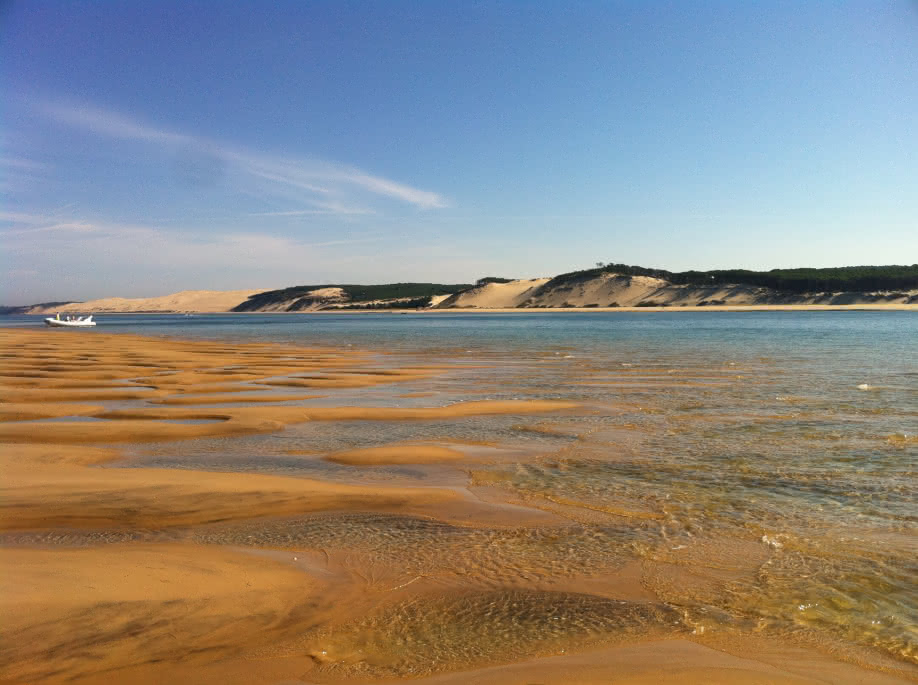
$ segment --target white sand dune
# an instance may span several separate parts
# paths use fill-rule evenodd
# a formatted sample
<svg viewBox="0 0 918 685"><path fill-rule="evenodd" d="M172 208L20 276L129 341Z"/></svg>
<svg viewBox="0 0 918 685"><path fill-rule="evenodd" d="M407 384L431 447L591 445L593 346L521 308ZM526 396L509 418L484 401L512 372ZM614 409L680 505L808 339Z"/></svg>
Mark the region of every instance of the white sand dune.
<svg viewBox="0 0 918 685"><path fill-rule="evenodd" d="M349 299L348 295L343 288L331 286L332 287L319 288L297 294L287 299L277 300L260 307L257 311L272 312L282 312L293 311L306 312L317 311L328 305L346 303Z"/></svg>
<svg viewBox="0 0 918 685"><path fill-rule="evenodd" d="M437 304L437 308L515 308L524 304L538 288L546 283L551 279L545 278L512 281L507 283L488 283L449 297Z"/></svg>
<svg viewBox="0 0 918 685"><path fill-rule="evenodd" d="M655 277L622 275L610 273L602 274L581 280L572 279L561 283L551 283L546 278L486 284L448 298L438 304L435 308L472 308L477 309L619 307L753 306L856 305L904 305L918 295L916 290L900 293L870 293L864 292L788 294L761 287L738 284L710 286L677 285Z"/></svg>
<svg viewBox="0 0 918 685"><path fill-rule="evenodd" d="M489 310L520 309L699 307L715 308L748 307L823 307L918 308L918 290L898 292L826 292L793 294L756 286L737 284L707 286L674 284L661 278L603 273L590 277L561 280L542 278L516 280L503 283L487 283L456 294L433 296L429 308L434 310L467 309ZM34 314L88 312L98 313L131 312L227 312L263 290L212 291L196 290L149 298L128 298L114 297L51 307L34 306L28 313ZM339 287L326 287L295 295L289 299L270 302L252 311L271 312L317 312L322 310L339 311L384 307L416 309L411 304L416 298L409 297L369 301L351 302L346 291Z"/></svg>
<svg viewBox="0 0 918 685"><path fill-rule="evenodd" d="M132 298L112 297L52 307L34 307L28 313L35 314L62 312L176 312L227 312L253 295L265 291L261 290L241 290L227 291L193 290L179 292L163 296L147 298Z"/></svg>

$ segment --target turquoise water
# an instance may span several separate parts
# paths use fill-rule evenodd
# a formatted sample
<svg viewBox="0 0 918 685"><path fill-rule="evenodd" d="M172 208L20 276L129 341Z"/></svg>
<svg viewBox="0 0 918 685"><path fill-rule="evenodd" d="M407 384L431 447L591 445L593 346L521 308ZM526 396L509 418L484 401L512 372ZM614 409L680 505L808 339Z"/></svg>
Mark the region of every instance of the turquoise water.
<svg viewBox="0 0 918 685"><path fill-rule="evenodd" d="M879 354L888 353L889 362L915 365L914 360L895 357L915 352L918 316L911 312L896 311L766 312L690 312L536 313L490 314L456 313L322 315L284 314L200 314L190 315L106 314L95 316L99 325L93 331L115 332L128 330L140 334L244 340L263 340L303 343L348 343L375 346L385 344L409 347L430 345L513 346L522 344L575 345L601 348L611 344L650 345L648 351L662 352L684 343L704 344L712 352L751 345L750 353L798 355L805 359L819 352ZM41 316L9 316L0 318L0 326L39 326Z"/></svg>
<svg viewBox="0 0 918 685"><path fill-rule="evenodd" d="M421 381L331 393L325 403L433 406L466 399L557 398L579 401L584 410L557 416L497 417L412 423L384 422L307 423L277 433L227 440L195 440L139 449L136 463L171 467L272 472L358 482L462 483L565 515L574 527L561 539L548 531L450 531L398 517L307 520L209 533L215 542L288 540L286 544L358 550L416 573L441 573L448 558L477 589L526 588L527 578L603 578L633 560L644 565L643 583L696 634L756 631L819 644L840 654L850 646L918 664L918 315L908 312L602 313L278 315L102 315L95 331L194 338L346 346L377 353L380 363L450 362L450 371ZM453 473L423 466L362 469L289 454L299 448L327 452L404 440L479 441L506 450L507 456L484 458ZM38 317L7 317L0 325L36 326ZM522 593L520 601L543 602L542 596ZM474 632L475 613L464 618Z"/></svg>

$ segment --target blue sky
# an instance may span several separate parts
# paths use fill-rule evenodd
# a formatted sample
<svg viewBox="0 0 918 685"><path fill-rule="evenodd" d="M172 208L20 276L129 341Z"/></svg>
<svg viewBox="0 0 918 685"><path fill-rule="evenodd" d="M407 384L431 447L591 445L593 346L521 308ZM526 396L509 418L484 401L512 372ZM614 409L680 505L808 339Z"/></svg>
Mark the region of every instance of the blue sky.
<svg viewBox="0 0 918 685"><path fill-rule="evenodd" d="M911 2L277 2L50 2L7 2L0 10L0 199L0 303L162 294L176 290L278 287L304 283L420 281L465 282L482 276L533 277L588 267L601 260L674 269L914 263L918 258L918 4Z"/></svg>

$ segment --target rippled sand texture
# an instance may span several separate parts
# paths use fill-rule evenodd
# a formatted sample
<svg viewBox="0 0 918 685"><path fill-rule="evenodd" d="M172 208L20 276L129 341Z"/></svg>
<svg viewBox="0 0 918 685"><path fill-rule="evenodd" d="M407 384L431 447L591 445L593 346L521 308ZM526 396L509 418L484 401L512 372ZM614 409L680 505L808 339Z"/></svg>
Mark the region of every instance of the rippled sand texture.
<svg viewBox="0 0 918 685"><path fill-rule="evenodd" d="M173 340L91 332L0 330L0 544L0 682L358 683L407 679L423 683L713 683L918 682L916 663L915 444L905 426L918 416L907 385L895 397L853 389L846 402L828 402L770 360L662 359L637 363L567 350L483 351L472 359L448 348L381 354L322 348Z"/></svg>

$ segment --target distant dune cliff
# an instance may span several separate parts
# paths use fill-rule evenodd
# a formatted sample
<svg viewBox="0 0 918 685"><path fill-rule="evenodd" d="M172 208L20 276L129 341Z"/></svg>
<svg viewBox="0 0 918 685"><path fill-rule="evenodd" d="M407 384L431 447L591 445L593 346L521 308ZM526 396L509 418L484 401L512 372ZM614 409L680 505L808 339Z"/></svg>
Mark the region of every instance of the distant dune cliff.
<svg viewBox="0 0 918 685"><path fill-rule="evenodd" d="M739 284L731 284L712 286L676 285L654 277L603 274L592 278L573 283L551 284L551 279L538 279L486 284L452 296L439 304L437 308L523 308L703 306L799 305L814 304L837 305L886 303L893 304L918 303L918 289L899 292L849 292L787 293L768 288Z"/></svg>
<svg viewBox="0 0 918 685"><path fill-rule="evenodd" d="M845 267L834 269L794 269L757 272L739 270L677 273L624 265L609 265L549 278L527 280L483 279L473 288L456 294L438 304L437 308L542 308L794 305L918 304L918 265L881 267Z"/></svg>
<svg viewBox="0 0 918 685"><path fill-rule="evenodd" d="M137 312L163 313L168 312L227 312L253 295L263 291L256 290L216 291L206 290L184 291L162 296L147 298L126 298L114 297L82 302L60 303L48 303L19 308L21 311L12 313L42 314L60 312L94 312L98 313Z"/></svg>
<svg viewBox="0 0 918 685"><path fill-rule="evenodd" d="M426 308L457 292L469 289L471 284L395 283L378 285L328 285L296 286L280 290L266 291L252 296L235 307L232 311L243 312L264 311L283 312L366 309L409 309Z"/></svg>
<svg viewBox="0 0 918 685"><path fill-rule="evenodd" d="M616 264L556 276L524 280L488 277L471 284L400 283L376 285L305 285L276 290L187 291L151 298L109 298L84 302L57 302L18 307L1 307L0 314L41 314L59 312L294 312L413 309L505 309L670 307L717 307L821 305L906 305L918 307L918 265L849 267L822 269L790 269L761 272L737 270L675 272Z"/></svg>

